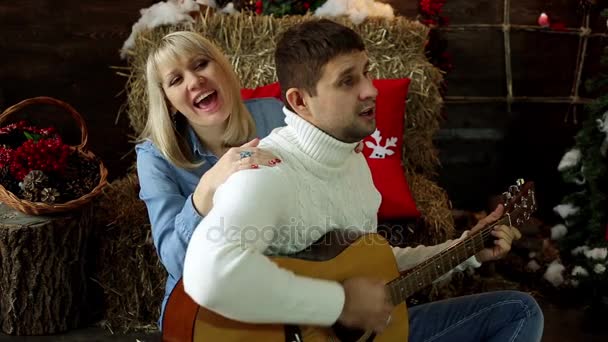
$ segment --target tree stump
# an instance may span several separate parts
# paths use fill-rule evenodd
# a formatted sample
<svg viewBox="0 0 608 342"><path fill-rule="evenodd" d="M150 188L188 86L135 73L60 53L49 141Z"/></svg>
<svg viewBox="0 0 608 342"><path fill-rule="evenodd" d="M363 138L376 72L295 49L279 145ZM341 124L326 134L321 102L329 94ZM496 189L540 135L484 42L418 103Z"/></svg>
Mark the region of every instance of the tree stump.
<svg viewBox="0 0 608 342"><path fill-rule="evenodd" d="M0 202L0 328L5 334L18 335L38 335L59 333L78 326L81 319L81 305L86 304L87 283L84 266L89 232L89 224L92 212L90 205L66 214L43 216L30 216L14 210Z"/></svg>

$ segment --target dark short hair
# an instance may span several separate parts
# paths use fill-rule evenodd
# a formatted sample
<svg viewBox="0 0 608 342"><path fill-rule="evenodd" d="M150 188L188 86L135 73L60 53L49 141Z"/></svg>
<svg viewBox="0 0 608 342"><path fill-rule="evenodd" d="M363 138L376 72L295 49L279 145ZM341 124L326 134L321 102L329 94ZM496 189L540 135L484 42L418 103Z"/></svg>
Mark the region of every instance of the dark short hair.
<svg viewBox="0 0 608 342"><path fill-rule="evenodd" d="M304 89L312 96L316 96L316 86L321 77L324 66L332 59L340 55L358 51L365 51L365 46L363 40L354 30L333 21L325 19L316 19L294 25L280 35L275 52L275 61L277 77L281 87L282 96L286 99L286 91L291 88L299 88ZM285 106L290 107L286 100Z"/></svg>

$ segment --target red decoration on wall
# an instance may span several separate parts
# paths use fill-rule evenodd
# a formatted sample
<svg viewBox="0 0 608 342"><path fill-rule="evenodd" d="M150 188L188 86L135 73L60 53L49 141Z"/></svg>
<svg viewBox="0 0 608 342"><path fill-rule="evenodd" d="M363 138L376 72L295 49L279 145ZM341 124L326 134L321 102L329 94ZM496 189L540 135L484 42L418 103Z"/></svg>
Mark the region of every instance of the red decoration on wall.
<svg viewBox="0 0 608 342"><path fill-rule="evenodd" d="M538 24L543 27L547 27L550 26L550 20L547 14L543 12L544 13L541 13L537 21L538 21Z"/></svg>
<svg viewBox="0 0 608 342"><path fill-rule="evenodd" d="M430 27L429 38L426 47L426 51L430 62L437 67L445 72L449 72L453 69L452 58L449 52L447 52L447 42L440 34L438 28L448 26L449 22L449 18L442 15L442 8L445 4L447 0L420 0L419 6L420 16L420 22Z"/></svg>

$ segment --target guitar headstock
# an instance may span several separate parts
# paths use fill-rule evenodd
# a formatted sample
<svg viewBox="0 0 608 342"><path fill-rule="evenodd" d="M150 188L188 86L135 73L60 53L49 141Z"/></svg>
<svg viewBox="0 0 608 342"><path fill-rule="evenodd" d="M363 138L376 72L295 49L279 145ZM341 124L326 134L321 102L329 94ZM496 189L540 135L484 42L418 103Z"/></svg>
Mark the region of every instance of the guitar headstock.
<svg viewBox="0 0 608 342"><path fill-rule="evenodd" d="M503 193L503 198L505 210L505 215L512 215L509 217L515 221L512 224L519 226L529 219L532 213L537 210L535 195L534 183L530 181L526 182L522 179L518 179L515 185L511 185L506 192Z"/></svg>

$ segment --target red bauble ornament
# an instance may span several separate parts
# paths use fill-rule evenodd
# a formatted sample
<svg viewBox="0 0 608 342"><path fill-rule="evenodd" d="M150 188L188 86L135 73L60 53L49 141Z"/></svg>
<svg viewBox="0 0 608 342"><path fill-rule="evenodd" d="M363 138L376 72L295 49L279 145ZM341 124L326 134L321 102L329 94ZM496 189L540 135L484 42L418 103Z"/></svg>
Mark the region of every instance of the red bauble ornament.
<svg viewBox="0 0 608 342"><path fill-rule="evenodd" d="M543 27L548 27L550 26L550 22L549 18L547 14L543 12L544 13L541 13L538 19L538 24Z"/></svg>

